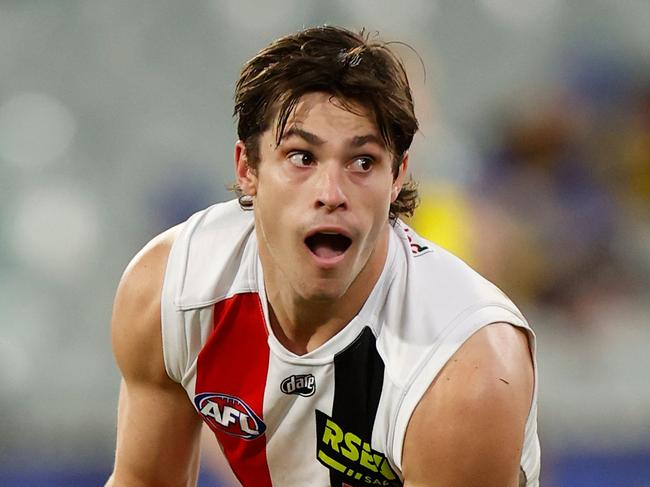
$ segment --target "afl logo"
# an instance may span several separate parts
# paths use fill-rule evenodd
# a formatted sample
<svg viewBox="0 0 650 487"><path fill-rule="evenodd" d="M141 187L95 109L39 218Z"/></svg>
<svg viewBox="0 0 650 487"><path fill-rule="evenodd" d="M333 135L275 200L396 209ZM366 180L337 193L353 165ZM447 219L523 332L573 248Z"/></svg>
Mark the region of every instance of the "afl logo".
<svg viewBox="0 0 650 487"><path fill-rule="evenodd" d="M266 426L258 415L242 400L236 397L221 393L203 393L195 396L194 402L197 409L212 429L221 431L232 436L239 437L248 440L255 439L264 433Z"/></svg>
<svg viewBox="0 0 650 487"><path fill-rule="evenodd" d="M304 375L292 375L283 380L280 386L281 391L286 394L297 394L306 397L312 396L315 391L315 377L311 374Z"/></svg>

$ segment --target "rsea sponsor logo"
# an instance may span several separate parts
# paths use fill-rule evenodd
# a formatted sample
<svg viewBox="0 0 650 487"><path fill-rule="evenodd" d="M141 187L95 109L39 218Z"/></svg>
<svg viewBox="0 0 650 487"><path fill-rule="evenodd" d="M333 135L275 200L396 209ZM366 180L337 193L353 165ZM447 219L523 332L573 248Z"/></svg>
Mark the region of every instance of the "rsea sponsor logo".
<svg viewBox="0 0 650 487"><path fill-rule="evenodd" d="M329 469L346 476L344 483L350 486L368 486L399 487L403 485L401 481L390 465L384 454L373 449L370 443L351 431L346 431L336 423L333 419L323 412L316 410L317 442L317 458L319 462Z"/></svg>

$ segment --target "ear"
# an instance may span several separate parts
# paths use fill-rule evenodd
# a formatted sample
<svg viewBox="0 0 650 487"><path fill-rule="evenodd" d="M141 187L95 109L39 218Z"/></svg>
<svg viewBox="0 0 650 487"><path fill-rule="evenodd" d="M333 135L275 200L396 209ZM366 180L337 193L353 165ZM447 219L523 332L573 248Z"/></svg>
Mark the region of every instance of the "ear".
<svg viewBox="0 0 650 487"><path fill-rule="evenodd" d="M255 196L257 192L257 183L258 181L256 171L249 164L246 146L243 141L239 140L235 145L234 154L237 183L245 195L250 196Z"/></svg>
<svg viewBox="0 0 650 487"><path fill-rule="evenodd" d="M402 188L408 167L409 154L407 150L404 154L398 170L397 174L394 179L391 191L391 203L396 200Z"/></svg>

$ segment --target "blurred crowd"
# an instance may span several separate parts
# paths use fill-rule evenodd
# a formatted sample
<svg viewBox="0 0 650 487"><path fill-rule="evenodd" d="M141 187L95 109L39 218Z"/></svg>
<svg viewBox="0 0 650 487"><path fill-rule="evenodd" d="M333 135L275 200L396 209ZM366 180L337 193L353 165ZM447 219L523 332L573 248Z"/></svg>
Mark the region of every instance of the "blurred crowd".
<svg viewBox="0 0 650 487"><path fill-rule="evenodd" d="M565 315L565 321L579 327L588 326L598 309L622 300L644 300L650 281L650 75L637 66L628 66L613 59L583 56L568 63L563 75L554 85L531 99L508 98L506 105L497 107L479 137L479 175L462 191L466 210L464 238L452 240L451 247L477 267L483 274L502 288L523 308L542 307ZM425 232L449 212L432 211L430 204L441 206L435 196L424 192L422 213L412 223Z"/></svg>

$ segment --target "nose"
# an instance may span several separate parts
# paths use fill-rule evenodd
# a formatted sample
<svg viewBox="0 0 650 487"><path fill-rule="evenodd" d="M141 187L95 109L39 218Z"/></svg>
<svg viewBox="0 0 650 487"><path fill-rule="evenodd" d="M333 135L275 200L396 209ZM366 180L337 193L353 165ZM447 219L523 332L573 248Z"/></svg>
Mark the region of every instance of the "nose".
<svg viewBox="0 0 650 487"><path fill-rule="evenodd" d="M339 208L346 208L348 203L344 186L344 169L338 164L334 163L328 164L324 163L319 166L320 173L317 182L315 203L317 208L324 208L329 211L333 211Z"/></svg>

